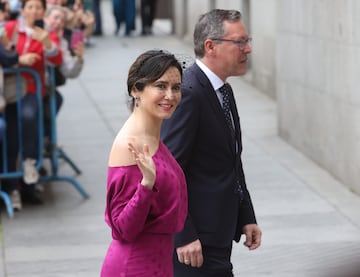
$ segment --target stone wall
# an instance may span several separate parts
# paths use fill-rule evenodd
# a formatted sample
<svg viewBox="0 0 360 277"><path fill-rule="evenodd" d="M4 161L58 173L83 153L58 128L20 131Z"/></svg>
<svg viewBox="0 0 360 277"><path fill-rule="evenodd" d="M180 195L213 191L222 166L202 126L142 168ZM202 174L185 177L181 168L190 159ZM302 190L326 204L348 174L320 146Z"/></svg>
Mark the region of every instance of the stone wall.
<svg viewBox="0 0 360 277"><path fill-rule="evenodd" d="M276 24L277 20L276 15L276 7L277 0L252 0L250 4L250 13L249 32L253 39L252 48L253 52L250 56L250 79L252 84L269 96L274 99L276 99L276 50Z"/></svg>
<svg viewBox="0 0 360 277"><path fill-rule="evenodd" d="M276 69L279 131L280 135L326 169L352 189L360 193L360 66L360 19L358 15L360 11L360 1L334 0L321 1L317 0L299 1L279 0L278 12L277 57Z"/></svg>

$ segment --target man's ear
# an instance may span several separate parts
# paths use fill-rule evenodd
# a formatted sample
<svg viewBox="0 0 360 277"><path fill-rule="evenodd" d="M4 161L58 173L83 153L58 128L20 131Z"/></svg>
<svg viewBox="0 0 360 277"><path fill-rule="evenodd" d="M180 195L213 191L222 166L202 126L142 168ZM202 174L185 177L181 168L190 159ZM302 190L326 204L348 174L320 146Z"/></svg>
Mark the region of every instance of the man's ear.
<svg viewBox="0 0 360 277"><path fill-rule="evenodd" d="M209 39L206 39L204 42L204 47L205 53L212 53L210 52L214 51L214 49L216 46L213 40Z"/></svg>

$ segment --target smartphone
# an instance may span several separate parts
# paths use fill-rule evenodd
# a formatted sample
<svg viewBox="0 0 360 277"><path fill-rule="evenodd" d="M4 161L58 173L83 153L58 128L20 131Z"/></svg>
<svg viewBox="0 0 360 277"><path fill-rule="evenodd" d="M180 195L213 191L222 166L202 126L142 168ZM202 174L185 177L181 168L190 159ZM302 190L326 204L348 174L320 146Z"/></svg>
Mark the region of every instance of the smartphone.
<svg viewBox="0 0 360 277"><path fill-rule="evenodd" d="M44 20L43 19L39 19L34 21L34 26L41 27L39 28L44 28Z"/></svg>
<svg viewBox="0 0 360 277"><path fill-rule="evenodd" d="M71 41L71 49L73 49L74 50L80 42L83 42L84 40L83 32L80 30L75 30L72 32Z"/></svg>

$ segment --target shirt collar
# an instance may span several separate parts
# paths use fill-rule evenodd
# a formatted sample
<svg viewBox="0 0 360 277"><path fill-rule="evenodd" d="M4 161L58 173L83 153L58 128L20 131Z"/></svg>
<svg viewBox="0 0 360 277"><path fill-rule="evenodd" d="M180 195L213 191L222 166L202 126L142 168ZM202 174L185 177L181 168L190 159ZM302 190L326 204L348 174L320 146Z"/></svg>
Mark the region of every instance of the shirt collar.
<svg viewBox="0 0 360 277"><path fill-rule="evenodd" d="M199 67L202 70L209 80L215 91L216 91L225 84L224 83L213 71L212 71L201 61L198 59L196 59L196 63Z"/></svg>

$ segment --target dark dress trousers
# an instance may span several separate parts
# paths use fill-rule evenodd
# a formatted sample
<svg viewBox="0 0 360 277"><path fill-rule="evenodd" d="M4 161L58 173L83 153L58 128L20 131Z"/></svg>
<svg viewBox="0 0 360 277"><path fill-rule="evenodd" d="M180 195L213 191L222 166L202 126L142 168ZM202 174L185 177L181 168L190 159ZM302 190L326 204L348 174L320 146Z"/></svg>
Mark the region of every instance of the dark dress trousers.
<svg viewBox="0 0 360 277"><path fill-rule="evenodd" d="M235 128L235 139L227 124L221 105L209 80L198 65L194 64L185 71L181 88L182 94L182 101L170 119L164 121L161 130L161 138L170 150L184 171L187 180L189 213L183 230L175 236L175 247L182 246L199 238L203 246L214 248L231 248L232 240L239 241L242 233L242 227L247 224L256 223L256 220L250 196L246 186L241 159L242 144L239 118L234 97L231 90L230 105ZM237 186L241 185L241 192Z"/></svg>

